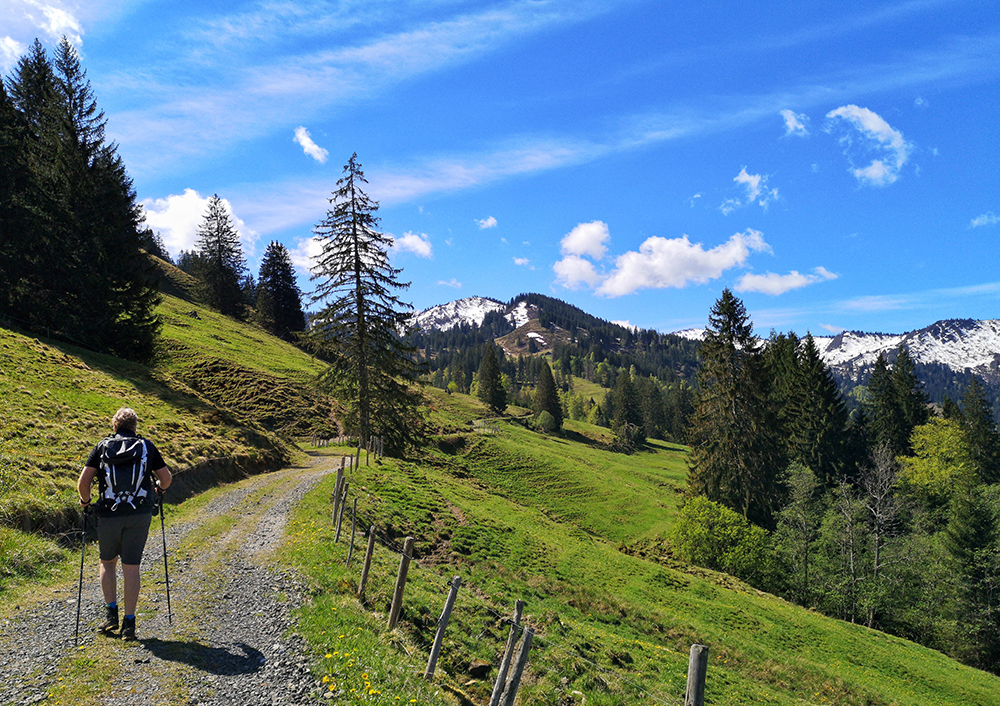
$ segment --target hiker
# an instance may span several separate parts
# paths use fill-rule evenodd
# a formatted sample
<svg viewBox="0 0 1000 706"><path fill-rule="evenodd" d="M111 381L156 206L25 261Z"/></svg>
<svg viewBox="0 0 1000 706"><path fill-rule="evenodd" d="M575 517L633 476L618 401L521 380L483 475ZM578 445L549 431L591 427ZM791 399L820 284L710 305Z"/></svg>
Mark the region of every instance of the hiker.
<svg viewBox="0 0 1000 706"><path fill-rule="evenodd" d="M172 476L159 452L152 443L136 434L138 418L134 410L122 406L112 418L113 434L100 441L91 453L79 477L78 486L81 506L87 511L91 503L91 488L94 478L98 479L99 497L94 504L94 512L98 519L98 536L100 559L99 577L106 606L106 619L97 630L113 636L119 629L119 611L117 601L117 560L121 557L123 574L124 612L120 635L123 640L135 640L135 613L140 586L140 565L154 509L159 506L159 497L171 484Z"/></svg>

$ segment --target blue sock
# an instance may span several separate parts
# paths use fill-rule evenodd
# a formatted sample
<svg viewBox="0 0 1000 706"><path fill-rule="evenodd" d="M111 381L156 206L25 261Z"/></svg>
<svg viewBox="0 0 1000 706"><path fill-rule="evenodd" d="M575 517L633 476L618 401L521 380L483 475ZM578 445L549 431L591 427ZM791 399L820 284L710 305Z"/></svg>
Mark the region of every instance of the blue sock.
<svg viewBox="0 0 1000 706"><path fill-rule="evenodd" d="M133 614L131 615L125 615L124 617L129 620L133 620L135 619L135 615Z"/></svg>
<svg viewBox="0 0 1000 706"><path fill-rule="evenodd" d="M117 608L117 603L118 602L114 601L105 605L107 606L105 607L112 608Z"/></svg>

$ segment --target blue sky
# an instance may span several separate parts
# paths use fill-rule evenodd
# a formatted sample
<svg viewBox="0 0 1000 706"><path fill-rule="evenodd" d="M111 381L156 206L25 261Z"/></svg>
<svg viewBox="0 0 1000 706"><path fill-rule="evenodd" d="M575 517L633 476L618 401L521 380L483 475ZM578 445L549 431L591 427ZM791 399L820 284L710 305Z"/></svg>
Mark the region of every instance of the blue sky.
<svg viewBox="0 0 1000 706"><path fill-rule="evenodd" d="M741 296L760 332L908 331L944 318L999 318L1000 309L1000 5L992 0L875 2L689 2L582 0L381 2L377 0L223 2L0 0L0 67L7 74L35 36L50 48L64 34L75 43L148 217L173 254L191 247L208 197L216 193L230 204L253 272L269 240L279 240L293 252L307 291L311 230L322 218L345 162L356 152L380 206L383 230L396 240L392 260L413 286L401 296L419 309L474 294L505 300L528 290L556 296L600 317L664 331L704 326L710 308L725 286Z"/></svg>

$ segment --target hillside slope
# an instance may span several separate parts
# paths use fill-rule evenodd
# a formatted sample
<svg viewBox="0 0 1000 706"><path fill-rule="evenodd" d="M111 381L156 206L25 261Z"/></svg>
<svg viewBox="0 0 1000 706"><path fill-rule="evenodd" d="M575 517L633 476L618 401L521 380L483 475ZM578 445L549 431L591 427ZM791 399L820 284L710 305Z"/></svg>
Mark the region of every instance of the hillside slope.
<svg viewBox="0 0 1000 706"><path fill-rule="evenodd" d="M516 598L527 601L525 622L537 630L522 704L668 704L682 701L688 649L693 642L709 645L708 704L994 705L1000 678L962 665L934 651L874 630L832 619L755 590L726 575L636 557L633 547L670 530L686 477L686 451L681 447L658 443L636 456L612 455L590 439L595 429L571 422L565 437L540 436L516 424L473 425L476 403L465 396L433 393L437 426L452 429L424 459L414 462L384 460L358 468L351 478L362 526L374 525L385 543L398 545L406 534L417 539L401 629L376 635L381 656L402 644L428 649L448 577L462 576L462 593L451 620L440 665L475 704L488 702L491 677L473 676L472 664L493 664L507 630L502 621ZM354 598L358 570L342 568L347 546L333 543L328 504L333 478L322 483L298 512L292 543L293 558L317 585L317 599L304 609L303 622L314 627L308 636L319 653L340 649L336 636L380 628L368 611L381 609L390 595L399 555L385 546L379 551L367 609ZM417 664L423 658L399 647L394 660ZM355 654L360 665L374 662L366 647Z"/></svg>
<svg viewBox="0 0 1000 706"><path fill-rule="evenodd" d="M0 327L0 395L6 401L0 420L0 524L57 533L77 522L75 483L81 465L95 442L109 433L110 416L121 405L133 406L140 415L140 433L153 439L178 477L174 497L199 489L219 479L231 479L285 465L296 452L291 439L316 433L330 437L338 432L331 401L313 391L311 383L322 365L300 350L253 327L233 321L198 305L166 295L157 311L164 323L157 359L147 367L54 341L47 341Z"/></svg>

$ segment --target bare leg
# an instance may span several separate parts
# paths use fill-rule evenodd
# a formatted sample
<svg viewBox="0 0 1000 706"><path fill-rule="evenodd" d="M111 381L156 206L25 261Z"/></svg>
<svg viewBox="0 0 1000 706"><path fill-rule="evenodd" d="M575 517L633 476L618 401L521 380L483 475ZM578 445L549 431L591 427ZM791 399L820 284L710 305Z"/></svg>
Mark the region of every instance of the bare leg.
<svg viewBox="0 0 1000 706"><path fill-rule="evenodd" d="M140 565L137 564L133 565L123 563L122 567L124 582L124 615L134 615L136 609L140 588Z"/></svg>
<svg viewBox="0 0 1000 706"><path fill-rule="evenodd" d="M106 604L110 604L116 602L117 598L117 576L116 574L117 558L107 561L101 560L99 572L99 577L104 599Z"/></svg>

